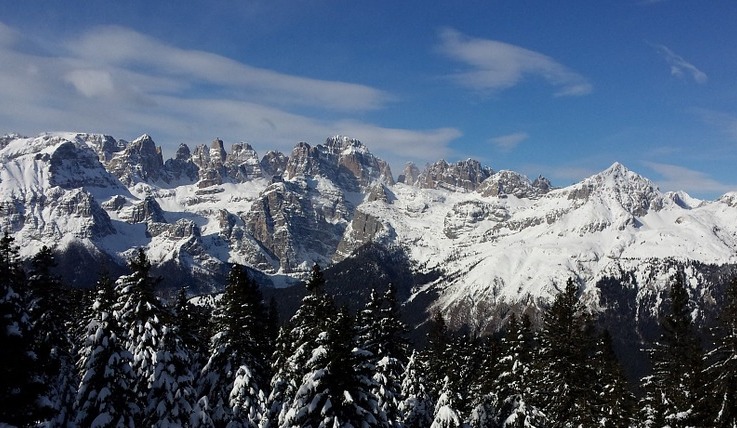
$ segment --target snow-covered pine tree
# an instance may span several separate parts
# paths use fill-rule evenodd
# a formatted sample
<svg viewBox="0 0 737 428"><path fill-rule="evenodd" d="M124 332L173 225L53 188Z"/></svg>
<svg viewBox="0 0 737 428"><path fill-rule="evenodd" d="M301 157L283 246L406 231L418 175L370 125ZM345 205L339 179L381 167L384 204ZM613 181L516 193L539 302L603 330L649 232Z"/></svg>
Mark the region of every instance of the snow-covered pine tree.
<svg viewBox="0 0 737 428"><path fill-rule="evenodd" d="M410 357L405 367L402 379L402 396L403 400L399 406L399 411L402 425L408 428L424 428L430 425L433 419L433 401L426 387L426 377L427 369L425 363L416 352L413 352Z"/></svg>
<svg viewBox="0 0 737 428"><path fill-rule="evenodd" d="M136 254L129 262L131 274L120 277L116 283L117 302L114 307L118 322L128 330L124 332L125 346L133 356L132 368L136 376L136 382L133 388L138 398L140 404L144 403L148 396L151 387L154 381L154 372L156 365L156 358L163 332L166 313L163 306L154 294L154 289L160 278L156 279L150 276L151 264L143 250L139 248Z"/></svg>
<svg viewBox="0 0 737 428"><path fill-rule="evenodd" d="M33 324L35 347L43 373L43 381L47 388L45 402L48 407L47 413L53 420L48 421L51 425L62 426L67 425L76 392L76 387L79 381L76 376L73 340L72 312L73 305L70 299L72 292L63 286L59 277L51 273L56 264L52 250L44 245L39 252L32 258L28 281L30 299L29 312Z"/></svg>
<svg viewBox="0 0 737 428"><path fill-rule="evenodd" d="M608 330L604 330L597 341L595 354L593 360L597 372L598 382L601 386L601 393L599 401L600 405L598 412L601 427L613 428L633 426L636 414L637 402L612 347L612 340Z"/></svg>
<svg viewBox="0 0 737 428"><path fill-rule="evenodd" d="M272 369L274 374L271 381L271 390L267 404L267 414L262 426L269 428L278 427L285 423L286 412L290 409L298 389L307 373L307 363L312 357L312 351L317 348L317 340L320 333L326 331L331 316L336 313L332 298L325 293L325 279L319 266L315 264L306 285L307 292L295 314L280 330L276 343L276 348L272 361Z"/></svg>
<svg viewBox="0 0 737 428"><path fill-rule="evenodd" d="M670 287L670 306L661 322L661 336L649 351L653 367L652 374L643 379L645 397L641 400L640 409L643 426L650 428L663 426L678 427L686 427L700 424L702 415L697 415L695 411L697 404L701 402L699 395L700 390L703 351L693 326L689 304L689 299L682 274L677 274Z"/></svg>
<svg viewBox="0 0 737 428"><path fill-rule="evenodd" d="M0 425L6 424L20 426L30 426L38 418L39 401L44 389L36 355L33 351L33 344L30 318L27 311L26 299L22 293L25 289L25 274L22 268L17 247L12 236L6 230L0 241L0 344L0 398Z"/></svg>
<svg viewBox="0 0 737 428"><path fill-rule="evenodd" d="M510 317L505 334L501 341L502 354L498 360L496 366L497 375L493 383L493 389L499 398L495 416L500 426L540 426L544 415L531 403L533 384L533 372L535 349L534 338L528 314L524 314L519 322L514 312Z"/></svg>
<svg viewBox="0 0 737 428"><path fill-rule="evenodd" d="M232 419L228 426L234 428L238 427L251 428L258 428L263 417L266 411L266 397L260 386L256 382L248 366L242 365L237 370L229 398L229 402L233 413Z"/></svg>
<svg viewBox="0 0 737 428"><path fill-rule="evenodd" d="M182 345L190 356L193 373L199 373L209 357L209 341L212 336L211 328L211 322L212 314L209 306L203 305L196 305L190 302L187 295L186 289L183 287L178 291L174 301L172 310L173 314L172 324L176 330L181 340Z"/></svg>
<svg viewBox="0 0 737 428"><path fill-rule="evenodd" d="M450 386L450 380L447 376L444 381L444 385L440 392L439 397L436 403L433 417L433 421L430 428L457 428L462 426L462 419L456 409L458 398L452 390Z"/></svg>
<svg viewBox="0 0 737 428"><path fill-rule="evenodd" d="M370 363L371 353L355 347L354 339L355 330L350 316L344 311L340 311L334 319L328 323L326 331L319 334L316 347L311 353L311 357L307 362L308 371L302 380L281 427L360 427L364 428L379 427L386 427L388 423L373 393L375 385L371 377L372 364Z"/></svg>
<svg viewBox="0 0 737 428"><path fill-rule="evenodd" d="M707 396L705 398L707 402L711 403L711 414L706 416L707 420L713 420L713 426L721 428L737 427L737 277L733 277L726 285L725 290L724 302L718 318L720 324L716 329L715 348L707 354L705 360L708 365L705 370Z"/></svg>
<svg viewBox="0 0 737 428"><path fill-rule="evenodd" d="M535 391L533 403L547 415L551 427L586 426L595 426L599 421L597 413L598 405L597 401L600 393L595 370L591 363L593 352L593 320L585 311L577 296L577 287L570 278L564 290L556 296L549 310L545 313L543 329L541 333L540 356L538 364L542 367L540 371L541 377Z"/></svg>
<svg viewBox="0 0 737 428"><path fill-rule="evenodd" d="M372 290L370 297L365 307L359 314L357 324L359 346L372 354L371 362L375 368L373 378L377 385L374 394L378 397L379 407L384 413L392 426L397 426L400 420L398 408L401 401L401 382L409 346L407 339L405 338L406 328L399 318L398 304L396 300L394 287L390 285L387 291L382 298L378 297L376 290Z"/></svg>
<svg viewBox="0 0 737 428"><path fill-rule="evenodd" d="M96 297L91 309L91 317L86 329L87 333L80 348L78 366L81 380L79 385L74 407L76 411L74 425L80 427L135 427L141 419L142 412L133 388L136 379L131 366L133 356L125 347L119 334L122 330L113 314L113 306L116 300L116 294L112 283L104 277L98 283Z"/></svg>
<svg viewBox="0 0 737 428"><path fill-rule="evenodd" d="M268 376L266 354L268 348L267 325L267 311L262 301L262 297L257 284L251 279L243 266L236 264L230 270L225 291L215 310L214 327L215 333L211 340L209 360L202 370L199 379L200 387L199 396L207 396L211 411L211 417L216 426L225 426L234 418L234 410L240 416L246 416L251 419L243 421L248 426L256 426L262 417L264 404L262 398ZM237 388L233 388L239 372L242 374ZM247 373L248 381L243 380ZM246 398L245 394L254 394ZM246 404L253 408L245 408Z"/></svg>
<svg viewBox="0 0 737 428"><path fill-rule="evenodd" d="M165 326L162 329L162 335L155 359L155 366L145 408L145 426L166 428L186 426L190 421L196 396L193 384L194 377L191 371L191 364L188 352L183 346L179 337L173 330Z"/></svg>

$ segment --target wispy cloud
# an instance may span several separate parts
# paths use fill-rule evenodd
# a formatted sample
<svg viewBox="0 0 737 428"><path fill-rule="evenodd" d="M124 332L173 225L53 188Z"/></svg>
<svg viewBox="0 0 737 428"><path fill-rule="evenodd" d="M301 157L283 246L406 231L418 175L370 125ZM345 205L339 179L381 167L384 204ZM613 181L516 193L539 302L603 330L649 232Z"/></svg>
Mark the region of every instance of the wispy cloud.
<svg viewBox="0 0 737 428"><path fill-rule="evenodd" d="M700 108L694 109L695 113L706 123L716 128L725 134L731 139L737 141L737 116L732 114L723 112Z"/></svg>
<svg viewBox="0 0 737 428"><path fill-rule="evenodd" d="M125 28L117 27L96 28L68 40L35 41L32 49L19 31L0 23L0 115L1 133L18 131L24 133L64 130L108 133L121 138L134 138L145 131L171 151L181 142L192 145L206 143L216 136L234 142L246 139L260 150L275 149L289 152L297 141L320 143L329 135L340 133L364 140L373 151L390 161L403 162L410 158L420 161L437 160L429 156L448 155L450 142L459 137L460 131L450 128L426 129L394 129L354 119L363 112L383 109L394 97L385 91L361 84L307 78L255 67L209 52L182 49Z"/></svg>
<svg viewBox="0 0 737 428"><path fill-rule="evenodd" d="M658 52L668 64L670 66L671 74L672 75L682 79L690 76L697 84L704 84L708 82L708 78L707 74L700 70L692 64L679 55L678 55L666 46L657 44L651 44Z"/></svg>
<svg viewBox="0 0 737 428"><path fill-rule="evenodd" d="M514 149L522 142L528 139L529 135L525 132L517 132L511 134L500 136L494 137L489 140L490 143L498 148L503 151L510 151Z"/></svg>
<svg viewBox="0 0 737 428"><path fill-rule="evenodd" d="M477 90L498 91L512 87L520 83L525 77L532 76L540 77L559 89L555 92L555 96L577 96L589 94L593 88L586 78L549 57L543 54L517 46L493 40L469 37L453 29L442 29L440 33L439 51L448 57L467 65L471 70L452 75L453 79L460 84Z"/></svg>
<svg viewBox="0 0 737 428"><path fill-rule="evenodd" d="M656 182L661 190L670 191L676 191L681 190L692 193L723 193L737 189L737 184L730 184L722 183L712 178L708 174L676 165L652 162L644 162L644 164L662 176Z"/></svg>

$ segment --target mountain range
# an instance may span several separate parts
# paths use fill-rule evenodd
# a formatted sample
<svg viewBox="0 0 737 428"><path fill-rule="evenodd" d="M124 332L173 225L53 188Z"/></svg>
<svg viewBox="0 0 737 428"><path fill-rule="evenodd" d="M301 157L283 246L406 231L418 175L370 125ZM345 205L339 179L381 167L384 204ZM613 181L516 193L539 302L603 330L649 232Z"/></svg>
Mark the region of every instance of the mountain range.
<svg viewBox="0 0 737 428"><path fill-rule="evenodd" d="M230 261L247 265L274 294L301 281L315 262L326 267L350 266L361 271L361 256L368 245L404 261L413 280L405 281L375 272L371 275L402 283L405 305L419 311L442 312L452 326L469 325L473 330L494 331L511 309L543 308L571 277L580 285L582 302L613 326L629 324L639 334L662 313L669 283L677 272L687 276L696 321L707 323L711 308L719 304L721 285L733 273L737 255L737 193L728 193L714 201L697 200L682 192L661 192L654 183L618 163L571 186L555 187L544 176L531 180L515 171L493 169L471 159L450 164L442 160L421 168L411 163L395 178L388 164L374 155L360 141L343 136L328 137L323 144L298 143L289 154L271 151L260 157L248 143L234 143L227 150L222 140L191 148L181 144L173 158L164 161L161 150L147 134L130 142L99 134L49 133L33 137L9 135L0 138L0 222L21 244L21 255L29 258L45 245L55 248L66 281L85 287L93 282L101 269L121 272L135 248L144 248L170 288L187 284L192 294L219 291Z"/></svg>

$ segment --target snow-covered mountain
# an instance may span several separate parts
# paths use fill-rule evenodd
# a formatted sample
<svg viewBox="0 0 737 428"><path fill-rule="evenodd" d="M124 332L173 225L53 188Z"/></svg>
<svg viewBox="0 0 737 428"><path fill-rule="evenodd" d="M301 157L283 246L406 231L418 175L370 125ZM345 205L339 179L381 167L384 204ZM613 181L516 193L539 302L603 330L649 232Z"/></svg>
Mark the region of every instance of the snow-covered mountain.
<svg viewBox="0 0 737 428"><path fill-rule="evenodd" d="M299 142L290 155L271 151L261 158L248 143L235 143L228 151L221 139L193 148L181 145L173 159L163 161L161 151L147 134L130 142L102 135L57 133L30 138L13 135L0 138L0 222L18 238L23 256L32 256L43 245L53 245L61 253L69 248L122 265L134 247L145 247L154 264L178 271L178 278L196 285L197 290L217 289L227 262L240 262L261 271L278 287L300 278L316 262L326 265L352 257L354 252L369 242L405 252L418 273L439 272L438 279L415 287L413 297L433 295L431 309L445 312L452 323L472 322L479 329L494 326L510 307L545 305L570 276L584 286L583 296L593 310L603 310L617 293L631 293L639 316L657 317L662 292L676 269L685 270L691 281L693 299L709 305L711 288L701 287L708 267L737 263L737 193L727 194L715 201L699 201L682 192L664 193L645 178L617 163L604 171L568 187L554 188L544 176L533 180L512 171L496 171L471 159L451 164L441 160L421 170L409 163L396 182L387 163L376 157L358 140L337 135L316 146ZM600 284L612 278L619 280L620 291L604 290ZM94 279L95 268L84 271Z"/></svg>

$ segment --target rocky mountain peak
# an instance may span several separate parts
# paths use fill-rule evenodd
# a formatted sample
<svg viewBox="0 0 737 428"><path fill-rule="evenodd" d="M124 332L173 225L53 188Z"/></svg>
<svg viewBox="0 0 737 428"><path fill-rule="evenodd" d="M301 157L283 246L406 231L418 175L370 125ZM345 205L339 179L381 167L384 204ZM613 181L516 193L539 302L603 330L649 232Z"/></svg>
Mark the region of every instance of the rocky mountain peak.
<svg viewBox="0 0 737 428"><path fill-rule="evenodd" d="M619 162L615 162L612 166L601 172L585 179L581 182L568 188L562 193L570 200L586 201L593 197L598 199L610 206L618 205L626 211L636 216L642 216L652 209L657 210L662 209L664 202L664 197L655 184L638 174L628 169Z"/></svg>
<svg viewBox="0 0 737 428"><path fill-rule="evenodd" d="M472 159L469 159L450 164L443 159L427 167L419 176L416 183L420 188L443 189L464 192L471 192L476 190L481 183L494 173L492 169L481 165L479 161Z"/></svg>
<svg viewBox="0 0 737 428"><path fill-rule="evenodd" d="M260 161L262 173L267 177L281 177L285 172L289 158L281 152L275 151L268 151Z"/></svg>
<svg viewBox="0 0 737 428"><path fill-rule="evenodd" d="M163 178L162 173L164 165L162 155L161 148L156 146L152 138L149 135L145 134L131 142L120 152L114 153L112 158L106 164L107 169L121 180L125 184L129 186L138 182L153 182Z"/></svg>
<svg viewBox="0 0 737 428"><path fill-rule="evenodd" d="M244 182L255 178L259 178L263 176L261 166L257 152L253 149L251 145L244 142L233 144L230 154L227 154L225 163L226 175L235 182Z"/></svg>
<svg viewBox="0 0 737 428"><path fill-rule="evenodd" d="M403 173L399 176L397 181L409 185L416 185L420 172L419 168L412 162L407 162L403 170Z"/></svg>
<svg viewBox="0 0 737 428"><path fill-rule="evenodd" d="M518 198L522 198L535 199L547 192L549 184L546 179L544 182L537 180L536 181L540 187L535 186L527 177L514 171L502 170L492 175L481 183L478 187L476 191L480 193L485 197L504 197L512 195Z"/></svg>
<svg viewBox="0 0 737 428"><path fill-rule="evenodd" d="M366 187L374 181L379 181L389 184L394 183L390 167L386 162L376 157L359 141L348 137L339 136L326 139L326 144L313 147L303 142L299 143L293 150L286 167L286 176L291 179L300 176L321 176L326 177L346 190L354 192Z"/></svg>

